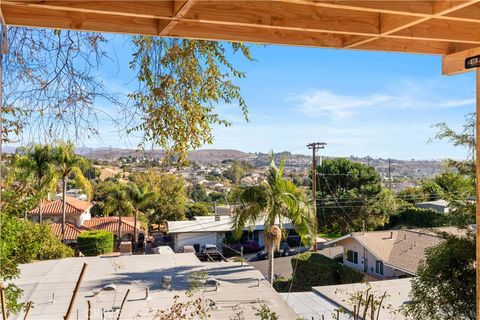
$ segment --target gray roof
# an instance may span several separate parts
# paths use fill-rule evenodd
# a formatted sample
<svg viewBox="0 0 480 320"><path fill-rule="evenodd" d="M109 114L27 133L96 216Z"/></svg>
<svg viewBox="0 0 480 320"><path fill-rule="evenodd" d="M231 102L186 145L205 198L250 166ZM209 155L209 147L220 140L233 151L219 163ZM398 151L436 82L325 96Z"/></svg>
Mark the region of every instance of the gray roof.
<svg viewBox="0 0 480 320"><path fill-rule="evenodd" d="M239 263L202 263L192 254L151 255L143 255L108 257L87 257L45 261L20 265L21 277L14 281L24 292L23 299L34 303L29 315L29 319L61 319L65 313L77 279L84 262L88 264L77 298L71 318L76 319L86 319L87 300L91 301L93 315L92 319L101 319L101 310L111 310L113 306L119 306L127 290L131 290L122 312L122 319L153 319L156 312L171 305L175 295L179 295L181 300L187 299L185 293L188 288L188 279L192 271L202 270L220 282L220 288L217 292L214 287L202 287L203 298L214 300L218 308L212 311L210 319L227 319L235 314L231 308L237 305L244 311L245 319L256 319L252 306L259 306L258 301L266 304L279 315L280 319L290 320L298 317L295 313L264 279L260 272L248 265L241 267ZM162 289L161 280L164 275L172 276L172 291ZM116 291L103 291L96 296L92 294L110 283L116 286ZM145 300L145 290L149 286L151 300ZM16 319L22 319L24 313L20 313ZM52 294L55 294L55 302L52 304Z"/></svg>
<svg viewBox="0 0 480 320"><path fill-rule="evenodd" d="M352 295L359 292L363 292L370 287L369 293L374 295L374 296L378 301L386 291L386 295L384 300L381 305L386 308L381 310L380 319L385 320L403 320L407 319L399 310L402 306L410 301L409 294L411 290L411 278L405 278L403 279L377 281L373 281L368 283L359 283L340 285L313 287L312 290L328 300L332 303L340 306L353 313L353 303L348 302Z"/></svg>
<svg viewBox="0 0 480 320"><path fill-rule="evenodd" d="M336 244L342 245L342 241L349 238L353 238L380 260L381 260L387 265L413 275L415 274L420 263L425 258L425 250L440 243L443 239L434 232L439 231L455 234L460 234L465 232L455 227L441 227L443 228L425 229L395 230L364 232L355 232L327 242L323 244L328 245Z"/></svg>
<svg viewBox="0 0 480 320"><path fill-rule="evenodd" d="M298 315L304 319L310 320L312 319L319 320L323 318L325 320L337 320L336 311L339 307L339 305L329 300L315 292L293 292L289 293L281 293L282 296L287 303L296 311ZM346 314L340 314L340 320L349 320L350 316Z"/></svg>

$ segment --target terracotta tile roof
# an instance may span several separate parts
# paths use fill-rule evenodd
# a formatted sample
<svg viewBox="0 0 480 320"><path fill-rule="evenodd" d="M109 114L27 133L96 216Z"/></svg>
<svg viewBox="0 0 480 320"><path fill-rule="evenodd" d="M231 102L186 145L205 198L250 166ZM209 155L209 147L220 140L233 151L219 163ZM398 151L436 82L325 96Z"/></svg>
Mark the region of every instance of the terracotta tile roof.
<svg viewBox="0 0 480 320"><path fill-rule="evenodd" d="M84 231L89 230L91 230L87 228L82 226L83 227L77 227L69 223L66 223L65 228L65 240L76 240L79 234ZM60 238L61 238L62 232L62 224L60 223L53 223L50 225L55 235L56 235Z"/></svg>
<svg viewBox="0 0 480 320"><path fill-rule="evenodd" d="M66 215L78 215L82 213L92 206L91 202L86 201L78 200L72 197L66 196ZM42 205L42 215L47 216L62 216L62 199L58 199L53 201L44 201ZM38 214L39 206L28 213L31 215Z"/></svg>
<svg viewBox="0 0 480 320"><path fill-rule="evenodd" d="M118 231L118 217L114 216L109 217L99 217L93 218L89 220L84 221L84 226L92 230L104 230L113 232L115 235ZM132 217L122 217L122 225L121 227L122 233L133 233L134 229L134 222ZM141 230L139 222L136 229Z"/></svg>

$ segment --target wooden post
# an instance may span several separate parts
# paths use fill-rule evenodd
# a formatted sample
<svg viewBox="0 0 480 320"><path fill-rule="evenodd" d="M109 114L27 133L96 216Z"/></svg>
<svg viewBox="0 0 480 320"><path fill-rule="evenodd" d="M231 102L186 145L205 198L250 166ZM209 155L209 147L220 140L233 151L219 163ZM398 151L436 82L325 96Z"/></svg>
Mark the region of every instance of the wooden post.
<svg viewBox="0 0 480 320"><path fill-rule="evenodd" d="M480 207L479 203L480 197L480 167L479 163L480 155L480 94L480 68L477 68L476 73L476 155L475 159L476 169L476 240L476 259L477 263L476 274L476 302L477 318L480 318L480 295L479 291L480 285L480 272L479 268L480 248Z"/></svg>
<svg viewBox="0 0 480 320"><path fill-rule="evenodd" d="M117 320L120 320L122 310L125 302L130 291L130 289L128 289L125 295L121 304L117 318Z"/></svg>
<svg viewBox="0 0 480 320"><path fill-rule="evenodd" d="M64 316L64 320L68 320L69 318L76 299L77 294L82 280L87 266L87 263L84 263L78 279L74 289L72 297L70 301L66 315Z"/></svg>
<svg viewBox="0 0 480 320"><path fill-rule="evenodd" d="M27 306L24 317L24 318L22 319L27 320L28 315L31 308L32 302L33 301L29 301L27 305Z"/></svg>
<svg viewBox="0 0 480 320"><path fill-rule="evenodd" d="M87 319L90 320L91 320L91 304L90 300L87 300L88 312L88 314Z"/></svg>
<svg viewBox="0 0 480 320"><path fill-rule="evenodd" d="M7 312L6 303L5 292L5 288L3 284L4 283L0 283L0 291L1 309L3 319L7 320Z"/></svg>

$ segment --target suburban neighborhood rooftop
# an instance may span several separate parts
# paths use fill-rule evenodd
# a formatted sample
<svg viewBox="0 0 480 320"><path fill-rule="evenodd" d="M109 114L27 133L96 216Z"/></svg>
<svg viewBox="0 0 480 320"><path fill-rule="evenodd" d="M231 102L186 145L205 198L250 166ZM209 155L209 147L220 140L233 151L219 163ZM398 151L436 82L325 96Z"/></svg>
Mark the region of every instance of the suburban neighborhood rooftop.
<svg viewBox="0 0 480 320"><path fill-rule="evenodd" d="M201 263L193 253L131 256L75 258L45 261L21 265L21 277L14 282L24 291L23 299L34 301L34 307L30 310L29 319L61 319L66 312L74 286L84 262L88 264L78 296L73 314L79 314L79 319L86 319L87 300L91 300L94 319L102 319L101 310L107 311L119 306L127 290L131 290L122 312L122 319L145 318L152 318L159 309L164 309L172 305L174 296L179 295L181 300L185 300L185 293L189 288L189 275L194 271L205 271L209 278L213 278L220 283L218 291L212 286L202 287L202 295L204 299L214 299L216 306L211 315L211 319L223 320L234 314L231 307L238 306L244 311L245 319L257 319L254 315L255 311L252 307L258 307L261 302L275 310L281 319L290 320L297 317L294 311L285 303L281 297L264 279L260 272L248 265L242 266L238 263ZM162 276L172 276L171 290L162 288ZM95 295L93 294L108 285L116 286L116 290L110 291L105 290ZM147 286L150 299L145 299ZM16 318L21 320L22 313Z"/></svg>

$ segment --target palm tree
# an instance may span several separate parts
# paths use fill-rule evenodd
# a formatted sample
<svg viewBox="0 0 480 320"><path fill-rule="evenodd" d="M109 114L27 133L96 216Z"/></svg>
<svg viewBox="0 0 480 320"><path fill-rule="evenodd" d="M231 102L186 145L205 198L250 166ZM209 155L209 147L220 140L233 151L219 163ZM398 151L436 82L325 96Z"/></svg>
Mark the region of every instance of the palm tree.
<svg viewBox="0 0 480 320"><path fill-rule="evenodd" d="M134 213L134 250L137 250L138 246L137 229L138 214L140 213L140 210L144 209L150 202L154 194L154 193L148 191L147 187L144 184L140 187L133 183L126 184L126 193L129 200L132 205Z"/></svg>
<svg viewBox="0 0 480 320"><path fill-rule="evenodd" d="M39 223L42 223L43 218L42 213L43 197L43 193L50 191L55 183L54 155L53 150L49 145L32 144L24 148L19 148L18 153L22 156L17 163L19 168L25 170L29 176L33 175L35 180L35 186L34 188L39 195L40 193L40 201L38 213Z"/></svg>
<svg viewBox="0 0 480 320"><path fill-rule="evenodd" d="M271 285L273 284L274 252L278 247L282 238L284 222L290 221L301 238L303 243L312 243L316 230L315 216L309 202L301 189L296 186L293 182L282 177L284 164L283 158L279 168L276 167L274 160L273 153L270 154L270 165L267 175L267 180L264 184L243 188L239 198L239 204L235 209L235 214L233 218L233 227L235 237L239 238L247 225L253 225L258 221L264 221L265 227L266 248L269 252L269 262L268 277Z"/></svg>
<svg viewBox="0 0 480 320"><path fill-rule="evenodd" d="M104 209L104 213L109 214L116 214L118 217L117 246L120 247L121 242L121 234L122 216L130 216L134 210L134 207L127 194L126 187L123 185L116 185L108 191L107 201L106 201Z"/></svg>
<svg viewBox="0 0 480 320"><path fill-rule="evenodd" d="M62 182L63 195L62 196L62 240L64 239L65 231L66 209L66 196L68 181L69 178L73 178L77 186L81 188L86 193L88 198L90 199L92 194L92 188L89 181L83 174L82 169L86 167L87 163L86 159L76 154L75 153L75 146L69 142L67 143L61 143L56 146L54 150L58 177Z"/></svg>

